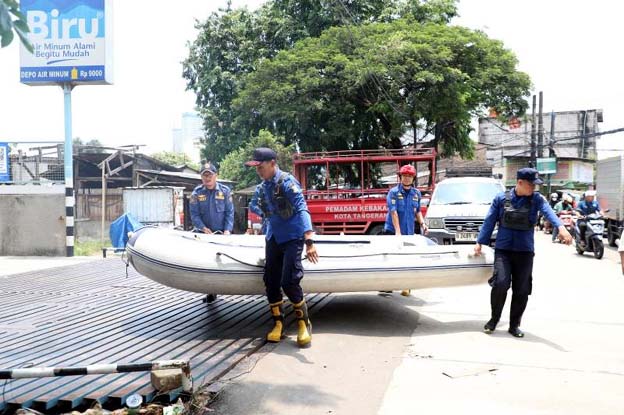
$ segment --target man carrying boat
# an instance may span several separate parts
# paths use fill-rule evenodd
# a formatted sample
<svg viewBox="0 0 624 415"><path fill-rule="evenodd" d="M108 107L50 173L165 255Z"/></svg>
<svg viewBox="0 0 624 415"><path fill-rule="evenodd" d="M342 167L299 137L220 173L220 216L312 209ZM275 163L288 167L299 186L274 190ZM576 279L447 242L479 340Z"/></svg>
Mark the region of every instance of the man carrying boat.
<svg viewBox="0 0 624 415"><path fill-rule="evenodd" d="M420 201L422 196L419 190L413 186L416 174L416 169L411 165L404 165L399 170L400 183L389 190L387 197L387 203L388 211L383 233L386 235L415 235L415 220L421 228L426 235L428 230L420 210ZM405 289L400 293L404 296L409 296L411 290Z"/></svg>
<svg viewBox="0 0 624 415"><path fill-rule="evenodd" d="M262 217L266 227L265 232L266 238L264 280L271 313L274 320L274 327L267 335L268 342L278 342L282 339L284 317L282 308L283 304L282 290L291 302L295 311L298 329L297 342L301 348L311 345L311 326L302 288L300 282L303 277L303 270L301 259L304 245L306 250L306 259L313 263L318 262L318 255L314 244L311 218L299 183L291 174L281 171L276 163L277 154L271 148L256 148L253 153L253 158L245 164L256 168L257 173L262 180L261 184L257 187L249 209Z"/></svg>
<svg viewBox="0 0 624 415"><path fill-rule="evenodd" d="M231 190L226 186L217 182L218 170L211 162L203 164L200 172L202 183L193 190L189 203L192 222L196 232L209 234L218 233L229 234L233 231L234 217L234 208L232 199Z"/></svg>
<svg viewBox="0 0 624 415"><path fill-rule="evenodd" d="M517 182L514 189L498 194L493 201L480 231L474 250L476 256L481 255L481 246L489 243L492 232L498 222L493 275L489 281L491 288L491 319L484 325L484 331L489 334L494 331L500 319L506 299L508 289L512 286L512 297L508 332L515 337L524 337L523 331L519 328L522 316L532 290L532 274L534 251L534 228L537 222L538 210L559 230L558 238L566 244L572 243L572 237L545 199L540 193L535 191L535 186L543 182L534 168L522 168L517 171Z"/></svg>

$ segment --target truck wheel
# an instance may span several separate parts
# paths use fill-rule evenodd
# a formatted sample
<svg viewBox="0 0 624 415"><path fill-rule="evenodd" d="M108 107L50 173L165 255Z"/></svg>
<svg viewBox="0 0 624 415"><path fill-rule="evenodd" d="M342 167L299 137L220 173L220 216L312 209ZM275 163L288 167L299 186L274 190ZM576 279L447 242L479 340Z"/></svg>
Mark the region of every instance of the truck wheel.
<svg viewBox="0 0 624 415"><path fill-rule="evenodd" d="M383 235L384 225L376 225L369 229L368 234L371 235Z"/></svg>

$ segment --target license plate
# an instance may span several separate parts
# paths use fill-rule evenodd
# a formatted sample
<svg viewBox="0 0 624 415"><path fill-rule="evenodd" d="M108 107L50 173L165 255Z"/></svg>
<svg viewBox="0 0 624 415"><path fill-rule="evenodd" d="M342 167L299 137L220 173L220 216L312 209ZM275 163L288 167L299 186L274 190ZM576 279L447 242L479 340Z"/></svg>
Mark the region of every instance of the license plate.
<svg viewBox="0 0 624 415"><path fill-rule="evenodd" d="M478 234L474 232L457 232L455 236L456 241L476 241Z"/></svg>

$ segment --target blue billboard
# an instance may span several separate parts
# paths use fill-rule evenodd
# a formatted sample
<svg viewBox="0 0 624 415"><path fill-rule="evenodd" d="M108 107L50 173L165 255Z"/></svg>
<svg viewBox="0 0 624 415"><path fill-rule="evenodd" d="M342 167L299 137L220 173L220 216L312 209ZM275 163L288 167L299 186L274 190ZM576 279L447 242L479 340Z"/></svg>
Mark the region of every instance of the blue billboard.
<svg viewBox="0 0 624 415"><path fill-rule="evenodd" d="M70 82L75 84L92 83L107 84L112 83L112 0L22 0L20 6L31 31L28 35L34 49L33 54L21 46L20 82L33 85L40 84L44 85Z"/></svg>
<svg viewBox="0 0 624 415"><path fill-rule="evenodd" d="M9 151L9 147L8 143L0 142L0 182L6 182L10 181L10 166Z"/></svg>

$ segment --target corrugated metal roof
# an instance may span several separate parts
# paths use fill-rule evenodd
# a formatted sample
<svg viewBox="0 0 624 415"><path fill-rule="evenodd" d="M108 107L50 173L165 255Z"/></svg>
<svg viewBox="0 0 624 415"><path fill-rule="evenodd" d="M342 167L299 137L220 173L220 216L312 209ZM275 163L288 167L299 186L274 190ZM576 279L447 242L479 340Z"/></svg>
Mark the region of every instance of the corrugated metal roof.
<svg viewBox="0 0 624 415"><path fill-rule="evenodd" d="M190 359L196 386L215 380L237 362L262 346L271 319L264 296L219 296L215 302L207 304L202 301L204 295L181 291L162 286L137 274L131 267L125 277L125 266L117 257L98 261L0 278L0 368L8 369L33 365L37 367L57 367L82 366L99 363L125 363L175 359ZM151 387L149 373L126 373L106 375L10 380L0 387L0 410L28 407L44 411L63 411L90 406L96 401L112 407L120 407L130 394L139 393L149 402L159 394ZM325 295L308 295L311 312L319 308L329 297ZM178 392L157 396L166 401L176 399ZM292 312L288 308L288 316L292 321Z"/></svg>

